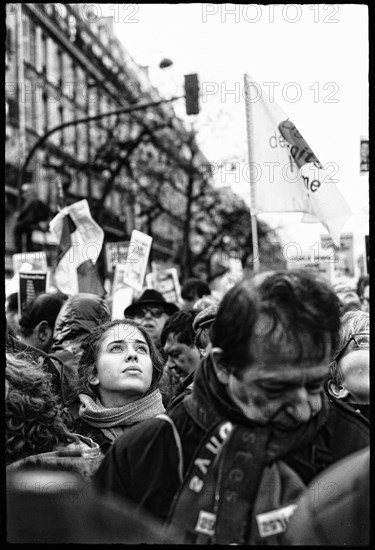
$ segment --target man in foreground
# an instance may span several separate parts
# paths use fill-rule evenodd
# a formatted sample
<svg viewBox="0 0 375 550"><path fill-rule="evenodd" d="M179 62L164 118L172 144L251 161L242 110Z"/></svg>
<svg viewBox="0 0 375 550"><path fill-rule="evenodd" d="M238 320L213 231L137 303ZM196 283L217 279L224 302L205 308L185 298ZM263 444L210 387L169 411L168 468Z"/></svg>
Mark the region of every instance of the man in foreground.
<svg viewBox="0 0 375 550"><path fill-rule="evenodd" d="M193 390L169 410L167 418L155 418L131 429L115 443L104 459L94 481L103 492L123 495L170 525L177 526L186 533L181 543L210 544L279 544L302 490L311 479L330 464L369 444L369 428L356 413L344 406L331 412L323 387L327 376L330 357L336 347L340 325L340 303L332 289L324 282L303 271L260 273L230 289L221 302L212 327L210 351L196 371Z"/></svg>

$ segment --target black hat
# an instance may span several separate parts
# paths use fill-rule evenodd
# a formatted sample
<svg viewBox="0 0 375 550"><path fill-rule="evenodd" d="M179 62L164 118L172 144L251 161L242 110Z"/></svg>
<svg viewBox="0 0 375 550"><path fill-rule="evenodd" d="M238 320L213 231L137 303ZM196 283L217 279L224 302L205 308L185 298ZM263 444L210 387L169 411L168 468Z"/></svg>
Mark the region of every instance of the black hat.
<svg viewBox="0 0 375 550"><path fill-rule="evenodd" d="M146 289L142 294L138 300L129 306L124 310L124 316L134 317L138 309L145 305L153 306L161 306L165 311L169 315L171 315L179 310L178 306L173 303L167 302L161 293L153 289Z"/></svg>

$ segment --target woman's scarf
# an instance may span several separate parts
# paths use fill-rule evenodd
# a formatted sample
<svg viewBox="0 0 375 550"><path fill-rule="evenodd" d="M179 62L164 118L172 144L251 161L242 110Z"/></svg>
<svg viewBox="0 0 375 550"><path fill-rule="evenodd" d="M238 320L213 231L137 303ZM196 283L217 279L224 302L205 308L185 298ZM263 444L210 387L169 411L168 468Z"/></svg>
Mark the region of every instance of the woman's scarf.
<svg viewBox="0 0 375 550"><path fill-rule="evenodd" d="M135 401L123 406L110 408L104 407L98 399L94 400L89 396L85 394L80 394L79 397L81 404L79 411L79 417L91 426L101 429L105 436L112 441L116 439L122 434L124 427L148 419L165 412L160 391L157 389L150 394Z"/></svg>

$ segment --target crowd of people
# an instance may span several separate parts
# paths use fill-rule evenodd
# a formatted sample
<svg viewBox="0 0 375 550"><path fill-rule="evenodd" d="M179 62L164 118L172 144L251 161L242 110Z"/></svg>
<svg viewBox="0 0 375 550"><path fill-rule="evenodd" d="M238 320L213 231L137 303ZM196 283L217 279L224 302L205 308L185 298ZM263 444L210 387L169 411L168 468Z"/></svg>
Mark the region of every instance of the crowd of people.
<svg viewBox="0 0 375 550"><path fill-rule="evenodd" d="M6 297L6 360L5 383L7 514L7 541L13 543L60 543L312 545L368 545L370 541L369 480L370 439L369 312L369 276L360 277L357 288L342 284L332 285L305 270L260 271L232 286L223 296L211 292L209 285L196 277L183 282L180 303L170 303L155 289L145 289L124 311L122 319L112 319L109 298L83 292L70 297L58 292L39 294L18 314L17 296Z"/></svg>

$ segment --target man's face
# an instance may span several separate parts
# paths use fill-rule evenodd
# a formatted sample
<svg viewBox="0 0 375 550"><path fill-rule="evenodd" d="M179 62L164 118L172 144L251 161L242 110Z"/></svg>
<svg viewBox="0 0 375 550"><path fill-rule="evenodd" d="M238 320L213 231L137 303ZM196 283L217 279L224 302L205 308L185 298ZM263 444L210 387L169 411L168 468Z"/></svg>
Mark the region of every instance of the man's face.
<svg viewBox="0 0 375 550"><path fill-rule="evenodd" d="M178 337L173 333L169 333L164 346L164 350L167 356L167 361L165 367L168 372L169 378L172 384L176 383L186 377L191 372L195 370L199 363L200 359L199 351L195 346L191 347L183 343L178 342Z"/></svg>
<svg viewBox="0 0 375 550"><path fill-rule="evenodd" d="M342 286L335 291L345 311L353 310L361 308L361 304L360 299L356 291L348 286Z"/></svg>
<svg viewBox="0 0 375 550"><path fill-rule="evenodd" d="M143 306L138 309L134 315L134 319L140 323L146 329L150 336L153 342L156 344L160 341L160 336L165 323L169 316L164 310L161 306Z"/></svg>
<svg viewBox="0 0 375 550"><path fill-rule="evenodd" d="M240 408L246 417L262 425L270 423L274 426L285 430L289 430L307 422L321 410L322 404L321 392L328 373L329 357L329 349L323 361L314 360L314 347L310 344L310 354L307 348L304 352L304 359L297 365L293 364L296 352L294 345L285 343L281 345L278 354L267 345L267 340L263 339L263 345L257 345L254 355L257 359L256 363L246 368L235 376L229 373L227 381L227 392L232 399Z"/></svg>

